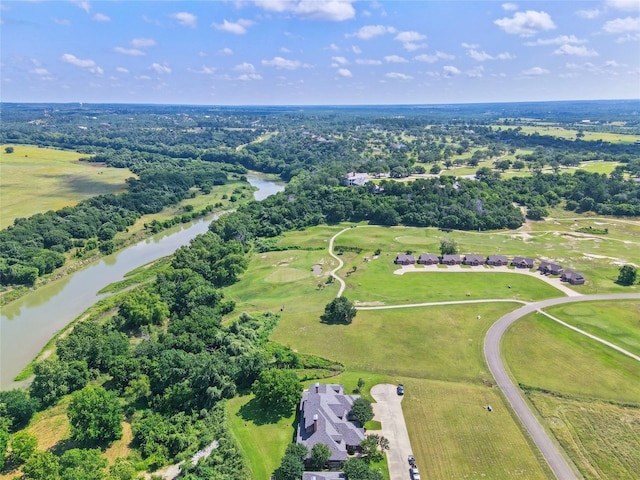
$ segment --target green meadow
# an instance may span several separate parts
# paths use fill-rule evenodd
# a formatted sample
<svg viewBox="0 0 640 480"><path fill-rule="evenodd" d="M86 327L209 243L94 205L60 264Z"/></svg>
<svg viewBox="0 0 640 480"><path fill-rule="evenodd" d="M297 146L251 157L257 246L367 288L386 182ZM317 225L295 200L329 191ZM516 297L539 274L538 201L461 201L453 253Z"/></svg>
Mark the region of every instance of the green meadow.
<svg viewBox="0 0 640 480"><path fill-rule="evenodd" d="M522 133L529 134L537 133L543 135L566 139L575 139L579 129L568 129L563 127L550 125L536 125L534 126L523 126L519 127ZM586 141L600 141L614 143L631 143L640 140L640 135L626 134L621 133L601 132L583 131L584 136L581 138ZM498 127L492 127L495 129L501 129L506 130L512 128Z"/></svg>
<svg viewBox="0 0 640 480"><path fill-rule="evenodd" d="M60 209L96 195L121 192L126 189L125 179L134 176L128 169L107 168L104 164L78 161L85 155L75 152L24 145L11 145L15 151L10 154L5 153L6 145L2 144L0 148L0 228L4 228L12 224L15 218L27 217L37 213Z"/></svg>

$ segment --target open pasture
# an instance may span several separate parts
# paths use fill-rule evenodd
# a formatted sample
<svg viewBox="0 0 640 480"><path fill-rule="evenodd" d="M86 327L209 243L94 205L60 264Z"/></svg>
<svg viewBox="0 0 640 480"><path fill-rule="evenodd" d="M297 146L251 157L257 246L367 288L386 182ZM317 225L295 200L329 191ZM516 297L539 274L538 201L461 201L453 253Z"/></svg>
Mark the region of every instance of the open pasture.
<svg viewBox="0 0 640 480"><path fill-rule="evenodd" d="M531 135L537 133L541 135L551 136L559 138L575 140L578 132L578 129L568 129L563 127L550 125L537 125L535 126L523 126L519 127L522 133ZM585 141L600 141L614 143L631 143L640 140L640 135L626 134L621 133L601 132L583 131L584 136L581 139ZM506 130L504 127L492 127L495 129L499 128Z"/></svg>
<svg viewBox="0 0 640 480"><path fill-rule="evenodd" d="M96 195L120 192L126 190L125 179L134 176L128 169L107 168L104 164L97 163L81 162L78 159L86 155L75 152L21 145L13 145L14 152L10 154L5 153L5 145L0 145L0 158L0 228L4 228L12 224L15 218L27 217L37 213L60 209Z"/></svg>
<svg viewBox="0 0 640 480"><path fill-rule="evenodd" d="M585 478L599 480L636 478L640 468L640 409L622 406L600 401L583 401L576 399L562 398L535 392L528 396L553 433Z"/></svg>
<svg viewBox="0 0 640 480"><path fill-rule="evenodd" d="M583 398L634 404L640 406L640 363L610 348L559 324L541 314L530 314L517 322L508 330L503 340L503 352L506 366L517 381L528 386Z"/></svg>
<svg viewBox="0 0 640 480"><path fill-rule="evenodd" d="M563 321L612 343L640 357L640 302L588 302L579 304L561 305L545 309L546 312Z"/></svg>

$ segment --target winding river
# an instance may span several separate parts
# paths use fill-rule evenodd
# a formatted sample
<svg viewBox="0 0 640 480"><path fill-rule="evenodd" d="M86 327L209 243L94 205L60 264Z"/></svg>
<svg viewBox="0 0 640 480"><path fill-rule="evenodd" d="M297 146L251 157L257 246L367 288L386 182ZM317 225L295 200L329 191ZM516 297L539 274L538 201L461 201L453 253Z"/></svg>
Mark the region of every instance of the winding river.
<svg viewBox="0 0 640 480"><path fill-rule="evenodd" d="M43 286L2 308L0 323L0 390L11 388L16 385L12 380L40 351L55 334L97 301L105 296L97 293L103 288L112 283L123 279L126 273L159 258L169 255L182 246L187 245L194 237L207 231L209 223L218 217L213 216L167 230L119 252L102 258L99 262L62 279ZM251 172L247 176L248 182L258 190L253 193L256 200L261 200L284 189L284 184L269 180L265 176Z"/></svg>

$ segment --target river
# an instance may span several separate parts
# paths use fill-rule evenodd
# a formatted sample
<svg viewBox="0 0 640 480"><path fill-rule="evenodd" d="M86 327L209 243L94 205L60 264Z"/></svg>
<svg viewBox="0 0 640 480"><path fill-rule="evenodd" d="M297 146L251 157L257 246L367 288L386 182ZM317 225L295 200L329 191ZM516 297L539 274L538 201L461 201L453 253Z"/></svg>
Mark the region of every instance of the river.
<svg viewBox="0 0 640 480"><path fill-rule="evenodd" d="M194 237L207 231L209 223L218 217L213 216L167 230L116 253L102 258L99 262L59 280L45 285L2 308L0 323L0 390L11 388L16 385L12 380L40 351L53 336L105 295L98 295L99 291L111 283L122 280L127 272L160 258L171 254L180 247L188 244ZM251 173L246 176L250 184L258 189L254 193L255 200L261 200L284 189L284 183L268 180L265 176L255 173Z"/></svg>

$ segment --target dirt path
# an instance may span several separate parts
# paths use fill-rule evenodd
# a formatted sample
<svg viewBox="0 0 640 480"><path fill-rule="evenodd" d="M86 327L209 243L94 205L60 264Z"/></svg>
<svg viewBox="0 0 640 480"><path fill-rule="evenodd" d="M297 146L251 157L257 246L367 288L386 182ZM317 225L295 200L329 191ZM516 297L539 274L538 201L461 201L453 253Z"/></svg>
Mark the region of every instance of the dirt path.
<svg viewBox="0 0 640 480"><path fill-rule="evenodd" d="M401 403L403 396L397 395L396 385L386 384L380 384L372 387L371 394L376 403L372 404L375 416L374 419L380 421L382 425L382 429L379 433L389 440L389 449L387 452L387 460L391 480L397 480L408 479L408 455L412 454L412 451L405 420L403 415Z"/></svg>
<svg viewBox="0 0 640 480"><path fill-rule="evenodd" d="M338 266L331 271L329 275L334 278L340 283L340 287L338 292L336 296L337 298L341 297L346 287L344 280L337 276L336 272L343 267L344 263L333 251L334 242L337 237L344 232L350 229L350 227L344 229L337 233L330 239L329 243L328 252L333 258L337 260Z"/></svg>

